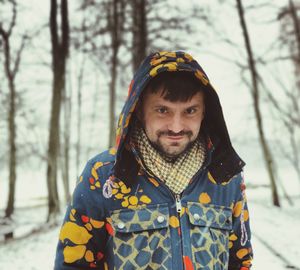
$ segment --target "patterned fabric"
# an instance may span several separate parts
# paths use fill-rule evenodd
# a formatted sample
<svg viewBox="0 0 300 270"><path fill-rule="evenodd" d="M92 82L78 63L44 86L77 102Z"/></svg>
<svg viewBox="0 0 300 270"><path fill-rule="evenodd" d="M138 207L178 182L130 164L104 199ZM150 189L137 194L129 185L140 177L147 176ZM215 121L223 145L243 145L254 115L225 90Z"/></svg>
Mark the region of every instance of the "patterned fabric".
<svg viewBox="0 0 300 270"><path fill-rule="evenodd" d="M197 269L203 269L207 270L212 269L228 269L229 233L232 229L232 213L230 207L223 207L215 205L211 205L208 207L200 203L190 202L188 205L189 218L192 225L191 226L190 234L192 247L193 261L195 261ZM217 258L213 260L210 258Z"/></svg>
<svg viewBox="0 0 300 270"><path fill-rule="evenodd" d="M137 150L146 168L146 170L152 173L161 180L176 194L180 194L186 187L192 178L201 167L205 159L205 144L203 139L197 139L188 151L185 152L178 157L174 160L171 159L160 154L151 144L143 128L135 127L133 130L131 138L132 138L132 146L137 148Z"/></svg>
<svg viewBox="0 0 300 270"><path fill-rule="evenodd" d="M171 247L170 232L168 220L169 216L167 205L158 205L156 206L149 206L132 210L123 209L114 211L111 215L113 227L115 232L114 243L114 251L115 269L156 269L167 270L171 269Z"/></svg>

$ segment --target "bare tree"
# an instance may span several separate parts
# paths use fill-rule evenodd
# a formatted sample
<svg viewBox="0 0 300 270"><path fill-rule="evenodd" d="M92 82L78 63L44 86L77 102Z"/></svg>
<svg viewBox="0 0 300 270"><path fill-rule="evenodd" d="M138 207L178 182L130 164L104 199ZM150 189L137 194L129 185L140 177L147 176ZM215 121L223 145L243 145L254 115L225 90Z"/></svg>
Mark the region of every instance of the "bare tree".
<svg viewBox="0 0 300 270"><path fill-rule="evenodd" d="M47 178L48 194L48 216L47 221L51 221L59 211L59 202L57 186L57 159L59 151L59 134L60 126L59 124L62 96L63 91L65 87L65 82L66 64L69 47L69 34L68 11L68 0L61 0L60 14L61 20L61 30L58 29L57 15L58 7L57 0L50 0L51 5L50 10L50 28L52 51L53 90L51 110L50 129L49 133L48 152ZM58 36L60 32L62 36Z"/></svg>
<svg viewBox="0 0 300 270"><path fill-rule="evenodd" d="M146 9L147 1L145 0L134 0L130 2L132 7L132 31L133 35L132 42L132 55L133 67L133 71L136 71L142 61L146 56L147 52L148 44L147 37L148 39L147 26L147 18Z"/></svg>
<svg viewBox="0 0 300 270"><path fill-rule="evenodd" d="M61 160L62 160L61 164L63 184L64 188L65 202L69 204L71 196L70 198L69 180L70 158L70 151L71 129L71 124L72 118L71 120L72 112L72 89L71 84L72 86L71 80L69 80L69 89L65 86L63 90L62 99L62 107L63 119L62 123L63 123L62 127L63 139L61 147ZM69 71L68 74L70 73Z"/></svg>
<svg viewBox="0 0 300 270"><path fill-rule="evenodd" d="M293 89L287 89L283 88L285 95L290 102L291 110L285 110L281 109L282 114L286 121L291 122L291 124L300 127L300 104L299 106L300 98L300 78L299 80L300 67L300 21L296 10L300 10L300 6L297 7L292 0L289 0L289 5L283 8L279 13L278 18L281 24L281 34L280 36L281 46L289 48L290 54L287 58L291 59L294 65L296 86L296 91Z"/></svg>
<svg viewBox="0 0 300 270"><path fill-rule="evenodd" d="M281 28L279 40L279 48L289 49L289 55L287 55L286 60L291 60L294 66L295 87L288 87L282 80L281 76L272 75L279 85L283 95L278 98L274 95L273 91L268 90L264 83L263 85L269 101L273 109L275 109L279 119L285 129L287 140L278 142L277 147L278 145L280 151L290 163L296 171L299 180L300 182L300 140L299 136L300 118L300 81L299 77L300 69L300 22L298 14L300 7L298 3L297 5L291 0L289 0L289 4L281 9L278 14L278 18Z"/></svg>
<svg viewBox="0 0 300 270"><path fill-rule="evenodd" d="M15 0L11 0L7 1L12 5L12 17L7 30L6 31L2 25L2 22L0 22L0 47L2 42L4 57L4 69L6 78L8 83L9 95L9 111L8 115L9 147L9 192L7 206L5 212L5 216L9 218L14 213L15 190L17 176L16 175L17 156L16 137L17 136L15 120L16 116L16 99L17 95L16 88L16 76L19 70L20 63L23 50L24 48L27 37L25 34L22 38L21 44L19 48L14 57L12 56L11 41L13 31L16 24L17 14L17 4Z"/></svg>
<svg viewBox="0 0 300 270"><path fill-rule="evenodd" d="M109 110L110 120L109 125L110 123L109 132L109 147L113 146L115 142L116 132L116 123L115 119L116 111L115 106L116 108L116 89L117 77L118 57L118 53L120 48L121 42L122 34L124 19L124 0L113 0L109 14L109 18L108 18L111 37L112 54L111 59L111 73L110 90L109 88L110 96L110 103Z"/></svg>
<svg viewBox="0 0 300 270"><path fill-rule="evenodd" d="M82 63L81 62L79 73L77 79L77 86L78 84L77 93L77 134L76 153L76 176L79 176L79 171L81 152L81 124L82 116L81 118L82 102L82 88L84 73L85 62L85 58L83 58Z"/></svg>
<svg viewBox="0 0 300 270"><path fill-rule="evenodd" d="M164 0L159 1L155 0L151 1L147 0L134 0L130 2L131 11L130 32L132 35L132 46L129 48L132 53L132 60L133 72L137 69L148 53L151 51L171 49L178 47L182 49L186 48L185 39L180 39L186 35L191 35L195 32L194 23L198 23L199 18L205 24L207 23L207 19L203 15L204 13L202 8L196 5L192 6L190 10L183 13L179 7Z"/></svg>
<svg viewBox="0 0 300 270"><path fill-rule="evenodd" d="M122 0L113 0L111 1L99 0L90 2L83 1L79 9L86 12L87 16L80 27L74 29L75 32L83 33L83 35L77 35L77 38L83 36L82 40L74 39L75 48L86 54L88 54L93 62L95 62L99 69L103 68L105 62L105 67L109 67L109 85L108 89L109 101L109 147L114 145L115 139L115 132L116 120L115 116L116 112L116 94L118 75L118 71L120 68L118 55L122 41L123 43L122 36L124 29L125 13L126 1ZM97 11L101 9L101 13ZM107 72L107 69L102 71Z"/></svg>
<svg viewBox="0 0 300 270"><path fill-rule="evenodd" d="M300 29L299 20L297 12L297 10L293 1L294 0L289 0L289 12L292 19L294 31L295 41L296 39L296 49L297 53L295 59L296 63L297 61L297 66L300 67ZM299 7L298 8L299 10Z"/></svg>
<svg viewBox="0 0 300 270"><path fill-rule="evenodd" d="M263 152L263 156L265 161L271 184L273 205L280 207L280 203L275 180L274 169L275 171L273 158L266 139L264 131L263 121L260 108L260 92L258 83L259 79L259 76L257 72L256 65L253 53L249 35L244 14L244 9L242 4L242 0L236 0L237 5L237 9L240 20L240 22L243 33L245 44L246 49L248 57L248 66L250 71L251 77L251 94L253 101L255 115L259 136L260 143L262 147Z"/></svg>

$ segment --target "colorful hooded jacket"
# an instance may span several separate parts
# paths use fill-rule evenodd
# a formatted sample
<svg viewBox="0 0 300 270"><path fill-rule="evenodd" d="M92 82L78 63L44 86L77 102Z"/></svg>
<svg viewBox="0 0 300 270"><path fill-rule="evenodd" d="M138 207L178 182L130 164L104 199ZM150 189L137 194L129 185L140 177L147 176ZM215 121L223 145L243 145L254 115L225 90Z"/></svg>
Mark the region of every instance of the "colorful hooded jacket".
<svg viewBox="0 0 300 270"><path fill-rule="evenodd" d="M250 237L249 218L242 174L244 163L233 149L227 130L218 96L211 85L207 76L197 62L185 52L157 52L148 56L138 69L130 85L128 97L119 119L117 133L116 146L89 160L77 184L60 232L55 263L55 270L88 269L128 269L207 270L245 270L250 268L252 256ZM173 194L160 179L147 173L139 164L133 153L128 146L128 133L139 97L149 80L161 72L179 72L182 71L192 72L201 81L206 97L206 116L202 125L207 135L207 154L206 161L193 178L188 186L180 196Z"/></svg>

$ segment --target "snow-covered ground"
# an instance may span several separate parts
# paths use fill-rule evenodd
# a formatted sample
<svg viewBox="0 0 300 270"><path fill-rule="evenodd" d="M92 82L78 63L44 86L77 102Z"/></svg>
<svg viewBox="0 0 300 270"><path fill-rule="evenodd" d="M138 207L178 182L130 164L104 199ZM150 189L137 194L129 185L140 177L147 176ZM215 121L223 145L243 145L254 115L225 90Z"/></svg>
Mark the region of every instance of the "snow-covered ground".
<svg viewBox="0 0 300 270"><path fill-rule="evenodd" d="M15 240L4 243L2 238L0 245L0 270L9 269L17 269L28 270L43 269L47 270L53 269L53 263L55 254L56 244L58 238L59 228L58 226L50 229L43 226L46 218L47 208L44 206L37 206L39 207L23 208L18 208L15 212L14 219L17 224L14 235L20 240ZM38 229L42 230L41 232L32 234L31 236L23 237L29 234L33 230ZM0 227L0 233L1 231L1 225Z"/></svg>
<svg viewBox="0 0 300 270"><path fill-rule="evenodd" d="M271 205L269 191L265 188L248 189L249 206L251 222L252 238L252 242L254 253L253 269L263 270L264 269L280 270L289 269L300 269L299 263L300 251L300 245L299 241L300 237L300 197L296 198L292 198L294 203L293 207L284 202L282 207L278 208ZM258 199L255 199L250 200L251 196Z"/></svg>
<svg viewBox="0 0 300 270"><path fill-rule="evenodd" d="M270 269L274 270L295 269L299 269L300 246L299 242L300 236L300 198L293 198L294 206L288 206L285 202L282 209L271 206L269 195L269 190L265 187L258 188L248 189L248 193L252 232L252 240L255 257L253 264L253 269L257 270ZM59 226L53 229L47 230L20 240L0 244L0 269L45 270L53 269L53 264L58 236L59 230ZM16 213L16 217L22 224L28 224L30 220L39 225L44 220L46 209L43 207L36 207L29 210L24 209L18 209Z"/></svg>

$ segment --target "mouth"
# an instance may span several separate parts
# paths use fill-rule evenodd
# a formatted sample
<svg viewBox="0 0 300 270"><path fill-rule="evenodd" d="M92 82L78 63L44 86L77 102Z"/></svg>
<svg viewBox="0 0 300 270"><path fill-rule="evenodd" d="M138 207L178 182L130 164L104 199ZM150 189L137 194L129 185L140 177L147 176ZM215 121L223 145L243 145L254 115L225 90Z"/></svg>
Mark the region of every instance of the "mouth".
<svg viewBox="0 0 300 270"><path fill-rule="evenodd" d="M183 139L185 137L183 136L166 136L166 138L172 141L178 141Z"/></svg>

